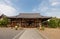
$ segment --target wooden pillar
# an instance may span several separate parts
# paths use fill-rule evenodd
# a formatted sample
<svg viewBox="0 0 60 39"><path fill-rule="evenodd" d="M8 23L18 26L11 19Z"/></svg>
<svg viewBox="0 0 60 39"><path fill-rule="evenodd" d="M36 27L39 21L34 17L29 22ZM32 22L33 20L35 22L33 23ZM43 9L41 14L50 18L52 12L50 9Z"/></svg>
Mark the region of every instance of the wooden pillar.
<svg viewBox="0 0 60 39"><path fill-rule="evenodd" d="M42 27L42 21L40 19L39 26L41 30Z"/></svg>
<svg viewBox="0 0 60 39"><path fill-rule="evenodd" d="M22 26L22 18L21 20L20 24L21 22L21 28Z"/></svg>
<svg viewBox="0 0 60 39"><path fill-rule="evenodd" d="M36 27L35 18L34 20L34 27Z"/></svg>

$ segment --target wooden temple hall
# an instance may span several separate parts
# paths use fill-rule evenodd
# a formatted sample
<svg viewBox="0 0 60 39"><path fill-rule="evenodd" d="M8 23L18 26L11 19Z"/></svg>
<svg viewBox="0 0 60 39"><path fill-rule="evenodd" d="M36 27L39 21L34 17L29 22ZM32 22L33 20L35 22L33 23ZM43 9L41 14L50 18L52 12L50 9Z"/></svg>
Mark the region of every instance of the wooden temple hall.
<svg viewBox="0 0 60 39"><path fill-rule="evenodd" d="M41 26L42 22L46 21L47 20L51 18L46 16L41 16L40 13L20 13L20 14L16 16L11 16L6 18L10 19L10 23L9 23L11 27L13 27L17 25L17 26L24 27L37 27Z"/></svg>

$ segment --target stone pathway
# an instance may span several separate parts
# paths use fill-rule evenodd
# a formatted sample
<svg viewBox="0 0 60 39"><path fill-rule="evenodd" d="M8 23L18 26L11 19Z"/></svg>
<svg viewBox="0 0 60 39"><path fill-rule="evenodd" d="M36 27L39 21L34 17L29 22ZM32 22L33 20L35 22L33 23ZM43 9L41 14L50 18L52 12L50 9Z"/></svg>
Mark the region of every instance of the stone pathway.
<svg viewBox="0 0 60 39"><path fill-rule="evenodd" d="M35 30L37 29L26 29L24 33L18 38L21 39L43 39L40 34Z"/></svg>
<svg viewBox="0 0 60 39"><path fill-rule="evenodd" d="M21 35L24 30L25 29L20 30L16 30L13 28L14 29L8 28L0 28L0 39L15 39L15 37L18 33L19 35L20 36ZM20 33L21 34L19 34L19 33Z"/></svg>

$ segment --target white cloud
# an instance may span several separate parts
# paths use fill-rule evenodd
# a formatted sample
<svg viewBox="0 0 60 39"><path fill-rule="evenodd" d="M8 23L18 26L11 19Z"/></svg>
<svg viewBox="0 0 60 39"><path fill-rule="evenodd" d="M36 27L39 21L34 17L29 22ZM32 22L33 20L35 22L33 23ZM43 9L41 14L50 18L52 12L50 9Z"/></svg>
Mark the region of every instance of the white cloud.
<svg viewBox="0 0 60 39"><path fill-rule="evenodd" d="M54 6L59 6L60 4L60 2L52 2L51 5Z"/></svg>
<svg viewBox="0 0 60 39"><path fill-rule="evenodd" d="M43 15L47 14L43 12L46 12L49 8L46 6L48 5L46 1L44 1L38 5L37 8L33 8L32 12L40 12L41 15L45 14Z"/></svg>
<svg viewBox="0 0 60 39"><path fill-rule="evenodd" d="M11 0L0 0L0 14L4 14L8 16L10 16L17 15L17 11L15 7L14 9L13 5L12 7L13 3L12 5Z"/></svg>
<svg viewBox="0 0 60 39"><path fill-rule="evenodd" d="M56 6L60 5L60 0L49 0L49 1L52 6Z"/></svg>
<svg viewBox="0 0 60 39"><path fill-rule="evenodd" d="M39 12L43 15L48 16L59 17L60 19L60 0L48 0L50 1L46 0L45 1L43 0L42 3L41 3L36 7L38 8L34 8L32 11L34 12L35 11L35 12ZM34 10L34 11L33 11L33 10Z"/></svg>
<svg viewBox="0 0 60 39"><path fill-rule="evenodd" d="M10 6L6 5L4 5L0 4L0 11L3 15L4 14L8 16L11 16L16 15L16 9Z"/></svg>
<svg viewBox="0 0 60 39"><path fill-rule="evenodd" d="M51 16L60 18L60 12L54 12L50 11L52 12L46 12L47 16Z"/></svg>
<svg viewBox="0 0 60 39"><path fill-rule="evenodd" d="M3 4L12 5L12 4L11 0L0 0L0 4Z"/></svg>
<svg viewBox="0 0 60 39"><path fill-rule="evenodd" d="M49 2L60 2L60 0L49 0Z"/></svg>

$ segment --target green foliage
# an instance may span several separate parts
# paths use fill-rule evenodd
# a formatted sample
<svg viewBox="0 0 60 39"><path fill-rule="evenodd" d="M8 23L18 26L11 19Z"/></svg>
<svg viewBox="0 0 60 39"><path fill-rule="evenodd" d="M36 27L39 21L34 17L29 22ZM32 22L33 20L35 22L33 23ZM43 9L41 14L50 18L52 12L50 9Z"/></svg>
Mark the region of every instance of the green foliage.
<svg viewBox="0 0 60 39"><path fill-rule="evenodd" d="M4 26L5 27L9 22L8 23L8 18L4 17L0 19L0 26Z"/></svg>
<svg viewBox="0 0 60 39"><path fill-rule="evenodd" d="M58 26L60 29L60 21L59 19Z"/></svg>
<svg viewBox="0 0 60 39"><path fill-rule="evenodd" d="M49 19L51 20L49 21L48 22L49 27L53 28L57 28L59 25L59 19L55 18L51 18L53 19Z"/></svg>
<svg viewBox="0 0 60 39"><path fill-rule="evenodd" d="M45 30L45 27L43 25L41 29L44 30Z"/></svg>

